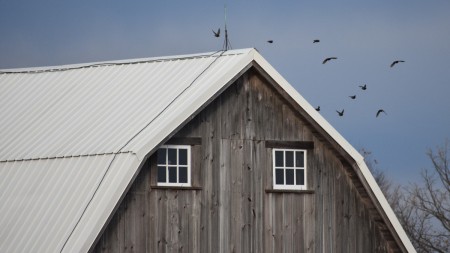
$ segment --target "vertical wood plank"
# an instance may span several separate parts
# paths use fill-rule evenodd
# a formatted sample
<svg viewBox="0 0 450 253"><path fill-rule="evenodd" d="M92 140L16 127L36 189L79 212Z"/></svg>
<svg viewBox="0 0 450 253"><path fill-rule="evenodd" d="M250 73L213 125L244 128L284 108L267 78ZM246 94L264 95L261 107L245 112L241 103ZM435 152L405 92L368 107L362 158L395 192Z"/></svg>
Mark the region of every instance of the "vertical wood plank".
<svg viewBox="0 0 450 253"><path fill-rule="evenodd" d="M255 141L244 140L242 152L243 161L241 166L242 178L242 194L243 198L242 205L242 218L244 226L242 230L242 243L240 252L254 252L255 248L254 241L260 241L255 232L258 232L258 223L255 210L262 198L257 193L263 192L262 189L257 189L258 183L258 171L253 170L254 166L255 154Z"/></svg>
<svg viewBox="0 0 450 253"><path fill-rule="evenodd" d="M233 246L231 237L232 235L231 227L234 227L232 222L231 209L231 197L232 192L230 176L231 170L231 142L227 139L222 139L221 142L220 165L218 174L220 175L220 180L218 185L220 189L219 202L220 200L219 219L219 252L230 252Z"/></svg>
<svg viewBox="0 0 450 253"><path fill-rule="evenodd" d="M313 218L316 217L317 210L315 209L316 195L308 195L310 196L305 196L305 202L303 211L305 215L303 220L304 222L304 240L306 249L305 252L315 252L315 245L319 243L315 237L317 227L317 223L316 219Z"/></svg>
<svg viewBox="0 0 450 253"><path fill-rule="evenodd" d="M202 115L204 118L204 128L205 130L203 136L204 141L203 154L203 164L202 168L204 168L203 175L203 185L204 187L201 193L201 220L200 237L203 238L201 246L201 252L210 252L212 245L212 231L213 227L212 220L214 209L213 173L214 172L213 167L214 160L213 151L213 142L215 139L215 121L213 117L216 113L212 113L218 109L218 104L220 105L222 99L218 99L218 101L210 107L206 109Z"/></svg>
<svg viewBox="0 0 450 253"><path fill-rule="evenodd" d="M191 167L192 171L191 176L191 182L192 186L201 187L202 187L202 179L204 171L202 167L202 160L203 156L202 149L202 145L196 145L191 147L191 153L192 151L191 158Z"/></svg>
<svg viewBox="0 0 450 253"><path fill-rule="evenodd" d="M292 250L294 252L306 252L305 241L306 234L304 233L305 227L305 223L308 215L305 211L304 206L305 198L306 196L294 196L296 197L292 204L292 222L293 227L292 230L293 241Z"/></svg>
<svg viewBox="0 0 450 253"><path fill-rule="evenodd" d="M157 215L157 209L158 205L155 203L158 203L158 197L155 191L148 187L147 197L146 208L148 215L148 222L146 223L147 227L148 234L145 235L145 236L147 240L147 247L148 251L152 252L156 252L158 248L159 234L157 231L159 218Z"/></svg>
<svg viewBox="0 0 450 253"><path fill-rule="evenodd" d="M248 202L243 191L243 182L242 173L244 160L243 153L243 141L239 140L233 141L230 144L230 160L228 169L228 185L230 193L227 200L229 204L229 230L230 248L225 252L240 252L241 249L244 231L248 225L244 218L244 212L243 208L246 200Z"/></svg>
<svg viewBox="0 0 450 253"><path fill-rule="evenodd" d="M275 229L273 225L274 215L273 204L275 197L271 194L266 194L265 197L264 221L264 250L267 252L275 252Z"/></svg>

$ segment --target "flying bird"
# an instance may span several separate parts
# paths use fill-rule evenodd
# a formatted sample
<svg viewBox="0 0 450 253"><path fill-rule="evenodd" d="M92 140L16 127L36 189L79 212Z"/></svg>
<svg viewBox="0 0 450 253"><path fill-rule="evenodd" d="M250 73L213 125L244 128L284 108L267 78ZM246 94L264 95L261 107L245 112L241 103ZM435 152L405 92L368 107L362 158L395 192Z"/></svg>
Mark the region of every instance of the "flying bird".
<svg viewBox="0 0 450 253"><path fill-rule="evenodd" d="M319 43L321 41L319 39L315 39L314 38L313 43Z"/></svg>
<svg viewBox="0 0 450 253"><path fill-rule="evenodd" d="M351 95L353 96L349 96L350 98L354 100L355 98L356 100L356 95Z"/></svg>
<svg viewBox="0 0 450 253"><path fill-rule="evenodd" d="M268 40L267 42L271 44L273 43L273 40Z"/></svg>
<svg viewBox="0 0 450 253"><path fill-rule="evenodd" d="M327 58L321 63L324 64L329 61L332 60L334 60L338 58L336 57L331 57Z"/></svg>
<svg viewBox="0 0 450 253"><path fill-rule="evenodd" d="M320 106L317 106L319 107L315 108L316 111L320 111Z"/></svg>
<svg viewBox="0 0 450 253"><path fill-rule="evenodd" d="M402 60L397 60L393 62L392 63L390 66L391 68L395 65L402 62L406 62Z"/></svg>
<svg viewBox="0 0 450 253"><path fill-rule="evenodd" d="M213 29L212 32L213 32L215 37L220 37L220 27L216 33Z"/></svg>
<svg viewBox="0 0 450 253"><path fill-rule="evenodd" d="M339 116L343 116L344 114L344 109L341 111L337 111L336 109L336 113L337 112Z"/></svg>
<svg viewBox="0 0 450 253"><path fill-rule="evenodd" d="M365 83L362 87L361 85L359 86L362 90L366 90L367 89L367 85Z"/></svg>
<svg viewBox="0 0 450 253"><path fill-rule="evenodd" d="M377 117L382 113L386 114L387 116L387 114L383 109L379 109L376 114L376 118Z"/></svg>

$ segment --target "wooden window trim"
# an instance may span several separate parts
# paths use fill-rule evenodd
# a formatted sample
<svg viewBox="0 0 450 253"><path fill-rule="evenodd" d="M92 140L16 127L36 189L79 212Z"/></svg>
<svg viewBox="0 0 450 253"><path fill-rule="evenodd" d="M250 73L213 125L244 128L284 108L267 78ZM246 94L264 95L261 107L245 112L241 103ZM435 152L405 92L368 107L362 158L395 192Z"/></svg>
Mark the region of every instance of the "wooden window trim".
<svg viewBox="0 0 450 253"><path fill-rule="evenodd" d="M268 193L287 193L304 194L314 194L314 190L295 190L277 189L265 189L265 192Z"/></svg>
<svg viewBox="0 0 450 253"><path fill-rule="evenodd" d="M194 186L182 186L184 187L178 186L150 186L151 189L171 190L196 190L200 191L204 189L202 187Z"/></svg>
<svg viewBox="0 0 450 253"><path fill-rule="evenodd" d="M268 148L290 149L303 149L307 150L310 149L314 149L314 142L312 141L288 141L270 140L266 140L265 143L265 147Z"/></svg>
<svg viewBox="0 0 450 253"><path fill-rule="evenodd" d="M188 145L192 146L201 145L202 143L202 138L198 137L174 137L170 139L163 145Z"/></svg>

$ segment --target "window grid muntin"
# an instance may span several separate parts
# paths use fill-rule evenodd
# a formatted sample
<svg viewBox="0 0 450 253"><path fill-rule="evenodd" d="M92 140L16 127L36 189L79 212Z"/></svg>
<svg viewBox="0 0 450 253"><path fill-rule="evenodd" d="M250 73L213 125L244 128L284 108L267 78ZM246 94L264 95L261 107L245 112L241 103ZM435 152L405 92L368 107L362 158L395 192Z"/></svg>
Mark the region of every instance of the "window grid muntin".
<svg viewBox="0 0 450 253"><path fill-rule="evenodd" d="M307 151L304 149L273 149L273 154L272 152L273 158L273 188L276 189L301 190L307 190L307 179L306 181L307 176L306 163ZM293 176L294 184L287 184L286 171L291 169L295 170L294 171ZM293 152L293 166L287 166L286 156L286 152ZM297 152L303 153L303 166L297 166ZM302 171L303 169L303 185L297 185L297 173ZM283 184L277 183L277 172L280 173L279 170L283 170ZM282 166L277 166L277 164L280 165L279 160L276 156L276 154L282 152Z"/></svg>
<svg viewBox="0 0 450 253"><path fill-rule="evenodd" d="M177 186L182 187L191 186L191 145L163 145L158 149L157 154L157 186ZM179 183L180 175L180 167L187 168L187 183ZM172 167L176 167L176 182L169 182L169 175L170 171L168 169ZM176 161L174 164L169 162L169 149L176 149ZM159 182L159 167L165 167L165 174L166 182ZM186 160L187 164L180 164L180 150L186 150L187 155ZM159 161L158 157L158 153L161 149L165 149L165 160L164 164Z"/></svg>

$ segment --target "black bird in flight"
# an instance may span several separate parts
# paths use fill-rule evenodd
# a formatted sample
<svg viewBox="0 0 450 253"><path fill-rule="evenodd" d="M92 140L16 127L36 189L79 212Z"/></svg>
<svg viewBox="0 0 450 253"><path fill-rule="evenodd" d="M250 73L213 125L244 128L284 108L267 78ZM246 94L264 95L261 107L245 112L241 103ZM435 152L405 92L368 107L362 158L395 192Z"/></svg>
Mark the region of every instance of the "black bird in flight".
<svg viewBox="0 0 450 253"><path fill-rule="evenodd" d="M356 95L351 95L353 96L349 96L350 98L354 100L355 98L356 100Z"/></svg>
<svg viewBox="0 0 450 253"><path fill-rule="evenodd" d="M361 85L359 86L362 90L366 90L367 89L367 85L365 83L362 87Z"/></svg>
<svg viewBox="0 0 450 253"><path fill-rule="evenodd" d="M320 111L320 106L317 106L319 107L315 108L316 111Z"/></svg>
<svg viewBox="0 0 450 253"><path fill-rule="evenodd" d="M314 38L313 43L319 43L321 41L319 39L315 39Z"/></svg>
<svg viewBox="0 0 450 253"><path fill-rule="evenodd" d="M273 40L268 40L267 42L271 44L273 43Z"/></svg>
<svg viewBox="0 0 450 253"><path fill-rule="evenodd" d="M337 111L336 109L336 113L337 112L339 116L343 116L344 114L344 109L341 111Z"/></svg>
<svg viewBox="0 0 450 253"><path fill-rule="evenodd" d="M213 32L215 37L220 37L220 27L216 33L213 29L212 32Z"/></svg>
<svg viewBox="0 0 450 253"><path fill-rule="evenodd" d="M332 60L334 60L338 58L336 57L331 57L327 58L321 63L324 64L329 61Z"/></svg>
<svg viewBox="0 0 450 253"><path fill-rule="evenodd" d="M377 117L382 113L386 114L387 116L387 114L383 109L379 109L376 114L376 118Z"/></svg>
<svg viewBox="0 0 450 253"><path fill-rule="evenodd" d="M402 62L406 62L402 60L397 60L393 62L392 63L390 66L391 68L395 65Z"/></svg>

